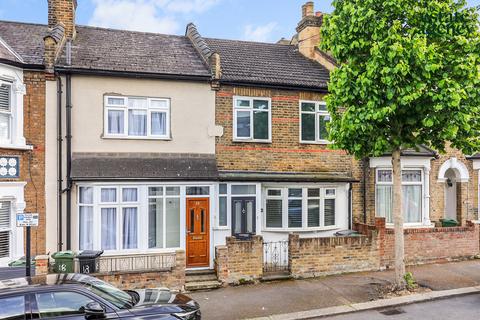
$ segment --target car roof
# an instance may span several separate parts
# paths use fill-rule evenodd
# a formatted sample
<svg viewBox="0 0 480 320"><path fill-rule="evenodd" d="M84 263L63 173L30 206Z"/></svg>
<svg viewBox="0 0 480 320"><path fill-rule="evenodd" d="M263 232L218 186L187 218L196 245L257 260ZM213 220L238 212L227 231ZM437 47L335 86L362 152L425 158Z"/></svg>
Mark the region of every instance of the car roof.
<svg viewBox="0 0 480 320"><path fill-rule="evenodd" d="M51 274L49 275L27 277L3 280L0 281L0 296L6 293L19 292L32 291L33 288L38 288L62 286L63 287L67 286L72 287L78 286L80 287L96 279L87 275L79 274Z"/></svg>

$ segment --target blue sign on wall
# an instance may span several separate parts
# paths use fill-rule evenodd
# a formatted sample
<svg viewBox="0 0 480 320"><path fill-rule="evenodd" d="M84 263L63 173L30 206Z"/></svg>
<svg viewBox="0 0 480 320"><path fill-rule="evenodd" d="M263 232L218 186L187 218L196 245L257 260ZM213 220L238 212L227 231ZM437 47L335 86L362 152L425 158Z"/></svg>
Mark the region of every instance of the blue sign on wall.
<svg viewBox="0 0 480 320"><path fill-rule="evenodd" d="M0 179L3 178L18 178L19 176L19 157L5 156L1 156L0 154Z"/></svg>

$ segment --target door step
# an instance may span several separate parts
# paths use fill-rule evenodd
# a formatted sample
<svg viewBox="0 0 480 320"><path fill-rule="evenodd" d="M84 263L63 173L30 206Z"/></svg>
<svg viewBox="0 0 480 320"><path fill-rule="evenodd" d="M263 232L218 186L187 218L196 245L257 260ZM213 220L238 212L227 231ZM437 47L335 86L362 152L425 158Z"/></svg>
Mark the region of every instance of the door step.
<svg viewBox="0 0 480 320"><path fill-rule="evenodd" d="M222 286L222 283L218 279L216 274L214 270L191 270L186 272L186 279L185 290L190 291L209 290L216 289Z"/></svg>

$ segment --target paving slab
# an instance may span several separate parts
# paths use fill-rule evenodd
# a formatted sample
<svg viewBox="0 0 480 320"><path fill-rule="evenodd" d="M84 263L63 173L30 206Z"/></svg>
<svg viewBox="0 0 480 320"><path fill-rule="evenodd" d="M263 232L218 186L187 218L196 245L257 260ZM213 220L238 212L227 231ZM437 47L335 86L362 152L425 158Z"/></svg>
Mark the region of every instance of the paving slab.
<svg viewBox="0 0 480 320"><path fill-rule="evenodd" d="M305 312L323 308L348 306L353 304L377 300L381 295L379 288L393 282L394 274L392 270L380 272L367 272L334 276L303 280L293 280L262 283L255 285L222 288L217 290L205 292L195 292L190 295L199 302L204 320L232 320L265 317L296 312ZM461 262L425 265L407 268L412 272L419 283L435 291L478 286L480 285L480 259Z"/></svg>

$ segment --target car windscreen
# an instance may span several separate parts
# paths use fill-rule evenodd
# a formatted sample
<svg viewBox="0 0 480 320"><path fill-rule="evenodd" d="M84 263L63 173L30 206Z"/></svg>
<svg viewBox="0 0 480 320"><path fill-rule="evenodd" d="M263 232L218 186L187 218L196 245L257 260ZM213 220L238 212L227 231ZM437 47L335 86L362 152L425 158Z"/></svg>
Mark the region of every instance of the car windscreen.
<svg viewBox="0 0 480 320"><path fill-rule="evenodd" d="M123 309L128 309L134 306L133 300L131 296L127 293L105 282L95 278L92 278L85 282L85 287L93 293L97 295L111 303L117 307Z"/></svg>

